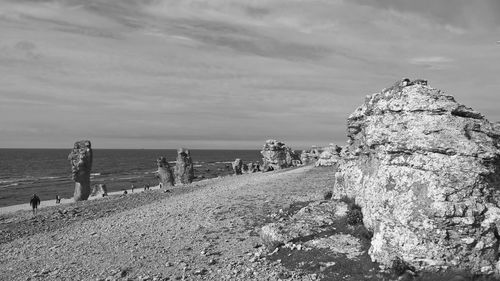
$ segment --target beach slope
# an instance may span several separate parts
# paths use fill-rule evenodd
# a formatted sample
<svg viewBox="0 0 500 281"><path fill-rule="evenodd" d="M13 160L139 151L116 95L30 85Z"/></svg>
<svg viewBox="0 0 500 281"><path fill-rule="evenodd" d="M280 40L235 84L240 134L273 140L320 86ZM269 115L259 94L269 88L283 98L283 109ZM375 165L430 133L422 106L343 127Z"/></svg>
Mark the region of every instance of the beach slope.
<svg viewBox="0 0 500 281"><path fill-rule="evenodd" d="M270 220L270 215L299 202L306 202L320 199L324 191L331 188L333 173L331 169L306 166L277 172L252 174L212 179L177 188L167 193L157 190L99 200L45 208L36 218L31 218L29 210L2 215L0 221L3 238L0 242L0 275L7 280L107 280L190 280L194 279L213 280L277 280L285 275L295 280L304 280L305 276L289 273L278 263L268 261L258 255L264 248L260 246L259 229Z"/></svg>

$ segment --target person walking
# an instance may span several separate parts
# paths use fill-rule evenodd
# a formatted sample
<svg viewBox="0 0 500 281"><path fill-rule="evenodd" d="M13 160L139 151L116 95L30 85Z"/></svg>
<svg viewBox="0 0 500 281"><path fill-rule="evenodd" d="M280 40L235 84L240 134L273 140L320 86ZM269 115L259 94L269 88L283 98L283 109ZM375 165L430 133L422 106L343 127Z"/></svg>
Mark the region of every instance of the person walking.
<svg viewBox="0 0 500 281"><path fill-rule="evenodd" d="M135 187L135 186L133 183L131 186L131 191L133 194Z"/></svg>
<svg viewBox="0 0 500 281"><path fill-rule="evenodd" d="M33 211L33 215L35 216L37 212L37 208L40 203L40 198L35 194L33 194L33 196L30 201L30 206L32 207Z"/></svg>
<svg viewBox="0 0 500 281"><path fill-rule="evenodd" d="M56 195L56 204L60 204L61 199L59 195Z"/></svg>

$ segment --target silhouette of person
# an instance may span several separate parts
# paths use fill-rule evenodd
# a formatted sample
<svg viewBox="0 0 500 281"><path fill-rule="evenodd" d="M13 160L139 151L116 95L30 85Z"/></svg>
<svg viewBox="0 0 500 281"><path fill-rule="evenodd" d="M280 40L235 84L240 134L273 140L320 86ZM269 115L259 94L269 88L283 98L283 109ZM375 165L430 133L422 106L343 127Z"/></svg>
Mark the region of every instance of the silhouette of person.
<svg viewBox="0 0 500 281"><path fill-rule="evenodd" d="M135 186L133 183L131 186L131 191L133 194L135 187Z"/></svg>
<svg viewBox="0 0 500 281"><path fill-rule="evenodd" d="M30 206L32 207L33 211L33 215L36 215L37 211L37 208L40 203L40 198L35 194L33 194L33 196L30 201Z"/></svg>
<svg viewBox="0 0 500 281"><path fill-rule="evenodd" d="M56 195L56 204L59 204L61 200L60 196L58 195Z"/></svg>

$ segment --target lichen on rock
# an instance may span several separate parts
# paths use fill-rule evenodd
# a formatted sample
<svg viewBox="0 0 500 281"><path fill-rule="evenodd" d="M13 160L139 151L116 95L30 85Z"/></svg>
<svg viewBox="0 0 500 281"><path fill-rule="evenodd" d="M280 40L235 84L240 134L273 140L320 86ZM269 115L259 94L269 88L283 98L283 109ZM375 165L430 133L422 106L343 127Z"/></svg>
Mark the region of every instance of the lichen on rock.
<svg viewBox="0 0 500 281"><path fill-rule="evenodd" d="M373 260L389 267L395 259L401 259L418 269L434 269L451 266L477 273L490 273L496 271L499 243L498 235L500 187L500 132L482 115L470 108L456 102L454 98L427 85L427 81L403 79L382 92L367 96L365 102L347 119L348 146L342 151L336 175L333 193L335 198L346 196L353 198L362 208L364 225L374 232L370 253Z"/></svg>

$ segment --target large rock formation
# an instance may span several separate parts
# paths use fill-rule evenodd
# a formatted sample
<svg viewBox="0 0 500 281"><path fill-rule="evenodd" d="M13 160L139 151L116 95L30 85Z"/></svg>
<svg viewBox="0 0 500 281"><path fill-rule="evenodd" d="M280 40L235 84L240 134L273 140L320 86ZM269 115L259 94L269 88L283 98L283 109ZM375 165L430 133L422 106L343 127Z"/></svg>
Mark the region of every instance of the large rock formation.
<svg viewBox="0 0 500 281"><path fill-rule="evenodd" d="M88 140L83 140L75 142L74 147L68 157L72 168L72 178L75 182L74 200L77 201L87 200L91 194L90 177L92 165L92 155L91 142Z"/></svg>
<svg viewBox="0 0 500 281"><path fill-rule="evenodd" d="M172 169L169 164L166 158L162 156L157 159L157 166L158 168L157 173L157 177L160 183L165 187L170 186L174 186L175 183L174 176Z"/></svg>
<svg viewBox="0 0 500 281"><path fill-rule="evenodd" d="M337 164L340 159L340 153L342 149L338 146L333 144L331 144L328 146L323 148L322 151L319 156L317 161L315 162L315 166L333 166Z"/></svg>
<svg viewBox="0 0 500 281"><path fill-rule="evenodd" d="M295 166L300 163L300 159L298 155L289 147L288 147L282 142L274 140L267 140L261 152L263 159L263 171L265 172L273 170L277 170L290 167Z"/></svg>
<svg viewBox="0 0 500 281"><path fill-rule="evenodd" d="M479 113L468 107L457 103L453 97L428 86L426 81L419 80L411 82L405 78L390 88L367 97L363 105L350 115L347 122L349 143L342 155L336 177L333 194L336 199L345 196L353 198L362 208L364 224L374 232L370 250L371 259L389 267L395 259L399 259L418 269L433 269L452 266L478 273L498 272L500 209L500 132Z"/></svg>
<svg viewBox="0 0 500 281"><path fill-rule="evenodd" d="M306 165L314 163L318 160L320 155L322 151L322 149L316 146L314 146L310 148L312 149L302 151L300 157L302 164Z"/></svg>
<svg viewBox="0 0 500 281"><path fill-rule="evenodd" d="M188 184L192 182L194 178L194 169L192 160L190 154L189 150L184 148L178 148L178 155L176 160L175 173L175 182L183 184Z"/></svg>
<svg viewBox="0 0 500 281"><path fill-rule="evenodd" d="M242 174L243 162L241 159L237 158L232 164L232 168L235 175L240 175Z"/></svg>

